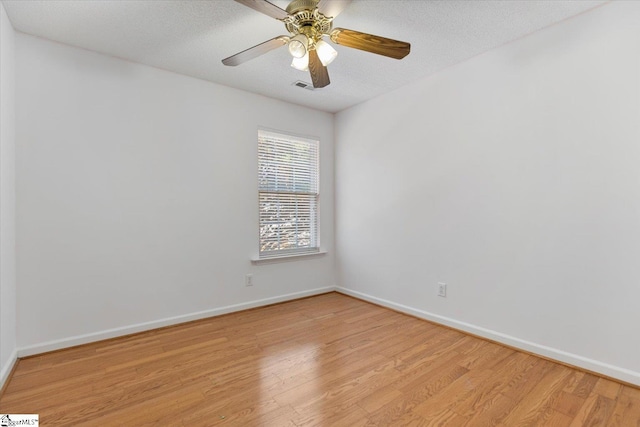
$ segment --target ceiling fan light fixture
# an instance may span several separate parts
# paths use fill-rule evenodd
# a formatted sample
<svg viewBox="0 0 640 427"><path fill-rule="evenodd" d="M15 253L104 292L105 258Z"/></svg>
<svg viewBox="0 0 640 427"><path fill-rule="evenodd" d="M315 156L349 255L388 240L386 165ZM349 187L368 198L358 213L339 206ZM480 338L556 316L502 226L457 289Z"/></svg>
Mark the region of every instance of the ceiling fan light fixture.
<svg viewBox="0 0 640 427"><path fill-rule="evenodd" d="M308 68L309 62L309 56L308 51L303 57L299 58L294 57L291 64L291 67L301 71L307 71L310 69Z"/></svg>
<svg viewBox="0 0 640 427"><path fill-rule="evenodd" d="M308 46L309 44L307 36L303 34L299 34L290 39L288 46L288 49L291 55L295 58L303 58L308 52Z"/></svg>
<svg viewBox="0 0 640 427"><path fill-rule="evenodd" d="M327 67L337 56L336 50L322 38L327 37L335 44L396 59L402 59L410 53L410 43L347 29L333 27L333 18L353 0L290 0L286 10L271 2L275 0L235 0L235 1L284 23L288 35L278 36L222 60L225 66L236 66L273 50L286 44L293 58L291 66L296 69L310 72L314 89L323 88L330 84Z"/></svg>
<svg viewBox="0 0 640 427"><path fill-rule="evenodd" d="M325 67L329 65L337 56L337 51L328 43L322 40L316 41L315 47L319 58L321 62Z"/></svg>

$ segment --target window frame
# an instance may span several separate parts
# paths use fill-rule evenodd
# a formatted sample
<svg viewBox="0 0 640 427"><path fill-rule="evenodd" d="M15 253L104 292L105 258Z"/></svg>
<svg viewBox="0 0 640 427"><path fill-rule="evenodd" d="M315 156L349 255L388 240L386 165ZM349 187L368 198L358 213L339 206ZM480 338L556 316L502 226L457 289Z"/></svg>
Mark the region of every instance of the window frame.
<svg viewBox="0 0 640 427"><path fill-rule="evenodd" d="M320 162L320 139L316 137L304 136L287 132L259 127L257 137L257 176L258 198L258 255L254 262L284 259L291 259L322 254L320 238ZM315 153L311 156L315 159L315 164L303 172L304 177L309 177L315 185L311 191L298 191L294 189L280 190L272 188L265 189L263 183L263 169L262 146L268 138L272 139L271 149L277 146L281 147L288 144L309 144ZM285 206L292 209L291 200L296 200L295 206L298 207L298 200L308 199L311 195L311 201L307 200L308 205L301 204L303 212L308 212L308 215L295 216L296 228L300 217L309 223L309 246L263 250L265 243L263 236L265 215L263 211L263 202L266 198L281 199L275 203L279 206ZM296 239L308 228L304 228L302 232L295 231ZM286 222L279 217L280 213L278 211L278 220L283 226ZM278 230L278 237L286 232L286 226L284 231ZM276 168L285 165L276 161Z"/></svg>

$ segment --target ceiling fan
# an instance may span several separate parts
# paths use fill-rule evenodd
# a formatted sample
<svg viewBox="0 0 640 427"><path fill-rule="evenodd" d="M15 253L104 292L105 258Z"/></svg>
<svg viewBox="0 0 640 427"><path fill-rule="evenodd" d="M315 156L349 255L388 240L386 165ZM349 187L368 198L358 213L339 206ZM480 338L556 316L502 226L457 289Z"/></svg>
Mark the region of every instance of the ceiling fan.
<svg viewBox="0 0 640 427"><path fill-rule="evenodd" d="M239 3L283 22L290 35L281 35L222 60L223 65L235 66L248 61L286 44L293 58L291 66L302 71L309 70L314 88L321 88L330 84L327 67L338 54L330 44L324 41L322 37L327 36L333 43L397 59L401 59L410 53L410 44L404 42L342 28L333 28L333 20L352 0L293 0L284 10L266 0L234 0Z"/></svg>

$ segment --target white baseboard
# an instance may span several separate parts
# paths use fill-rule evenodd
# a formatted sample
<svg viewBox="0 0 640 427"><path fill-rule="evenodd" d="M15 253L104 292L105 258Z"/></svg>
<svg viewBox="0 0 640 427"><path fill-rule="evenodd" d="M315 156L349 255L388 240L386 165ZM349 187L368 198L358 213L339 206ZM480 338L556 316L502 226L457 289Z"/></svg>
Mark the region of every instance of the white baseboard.
<svg viewBox="0 0 640 427"><path fill-rule="evenodd" d="M640 373L556 349L524 340L481 327L400 304L346 288L337 287L336 291L353 297L374 303L388 308L472 334L554 360L623 381L640 387Z"/></svg>
<svg viewBox="0 0 640 427"><path fill-rule="evenodd" d="M1 367L0 374L0 391L4 387L5 383L15 364L17 362L18 356L17 350L14 349L10 356L8 361Z"/></svg>
<svg viewBox="0 0 640 427"><path fill-rule="evenodd" d="M37 344L25 347L19 348L17 352L17 357L24 357L84 344L164 327L201 319L268 305L326 293L335 291L335 287L326 287L311 290L282 295L274 297L246 302L178 316L117 328Z"/></svg>

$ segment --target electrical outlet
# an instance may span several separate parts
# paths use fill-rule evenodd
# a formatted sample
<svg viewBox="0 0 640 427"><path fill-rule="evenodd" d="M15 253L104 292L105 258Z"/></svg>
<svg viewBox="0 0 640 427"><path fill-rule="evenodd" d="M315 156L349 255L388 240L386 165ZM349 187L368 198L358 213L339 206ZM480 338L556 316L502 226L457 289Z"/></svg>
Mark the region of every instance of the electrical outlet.
<svg viewBox="0 0 640 427"><path fill-rule="evenodd" d="M251 274L246 274L245 277L245 286L253 286L253 275Z"/></svg>
<svg viewBox="0 0 640 427"><path fill-rule="evenodd" d="M438 282L438 296L442 297L446 297L446 283L440 282Z"/></svg>

